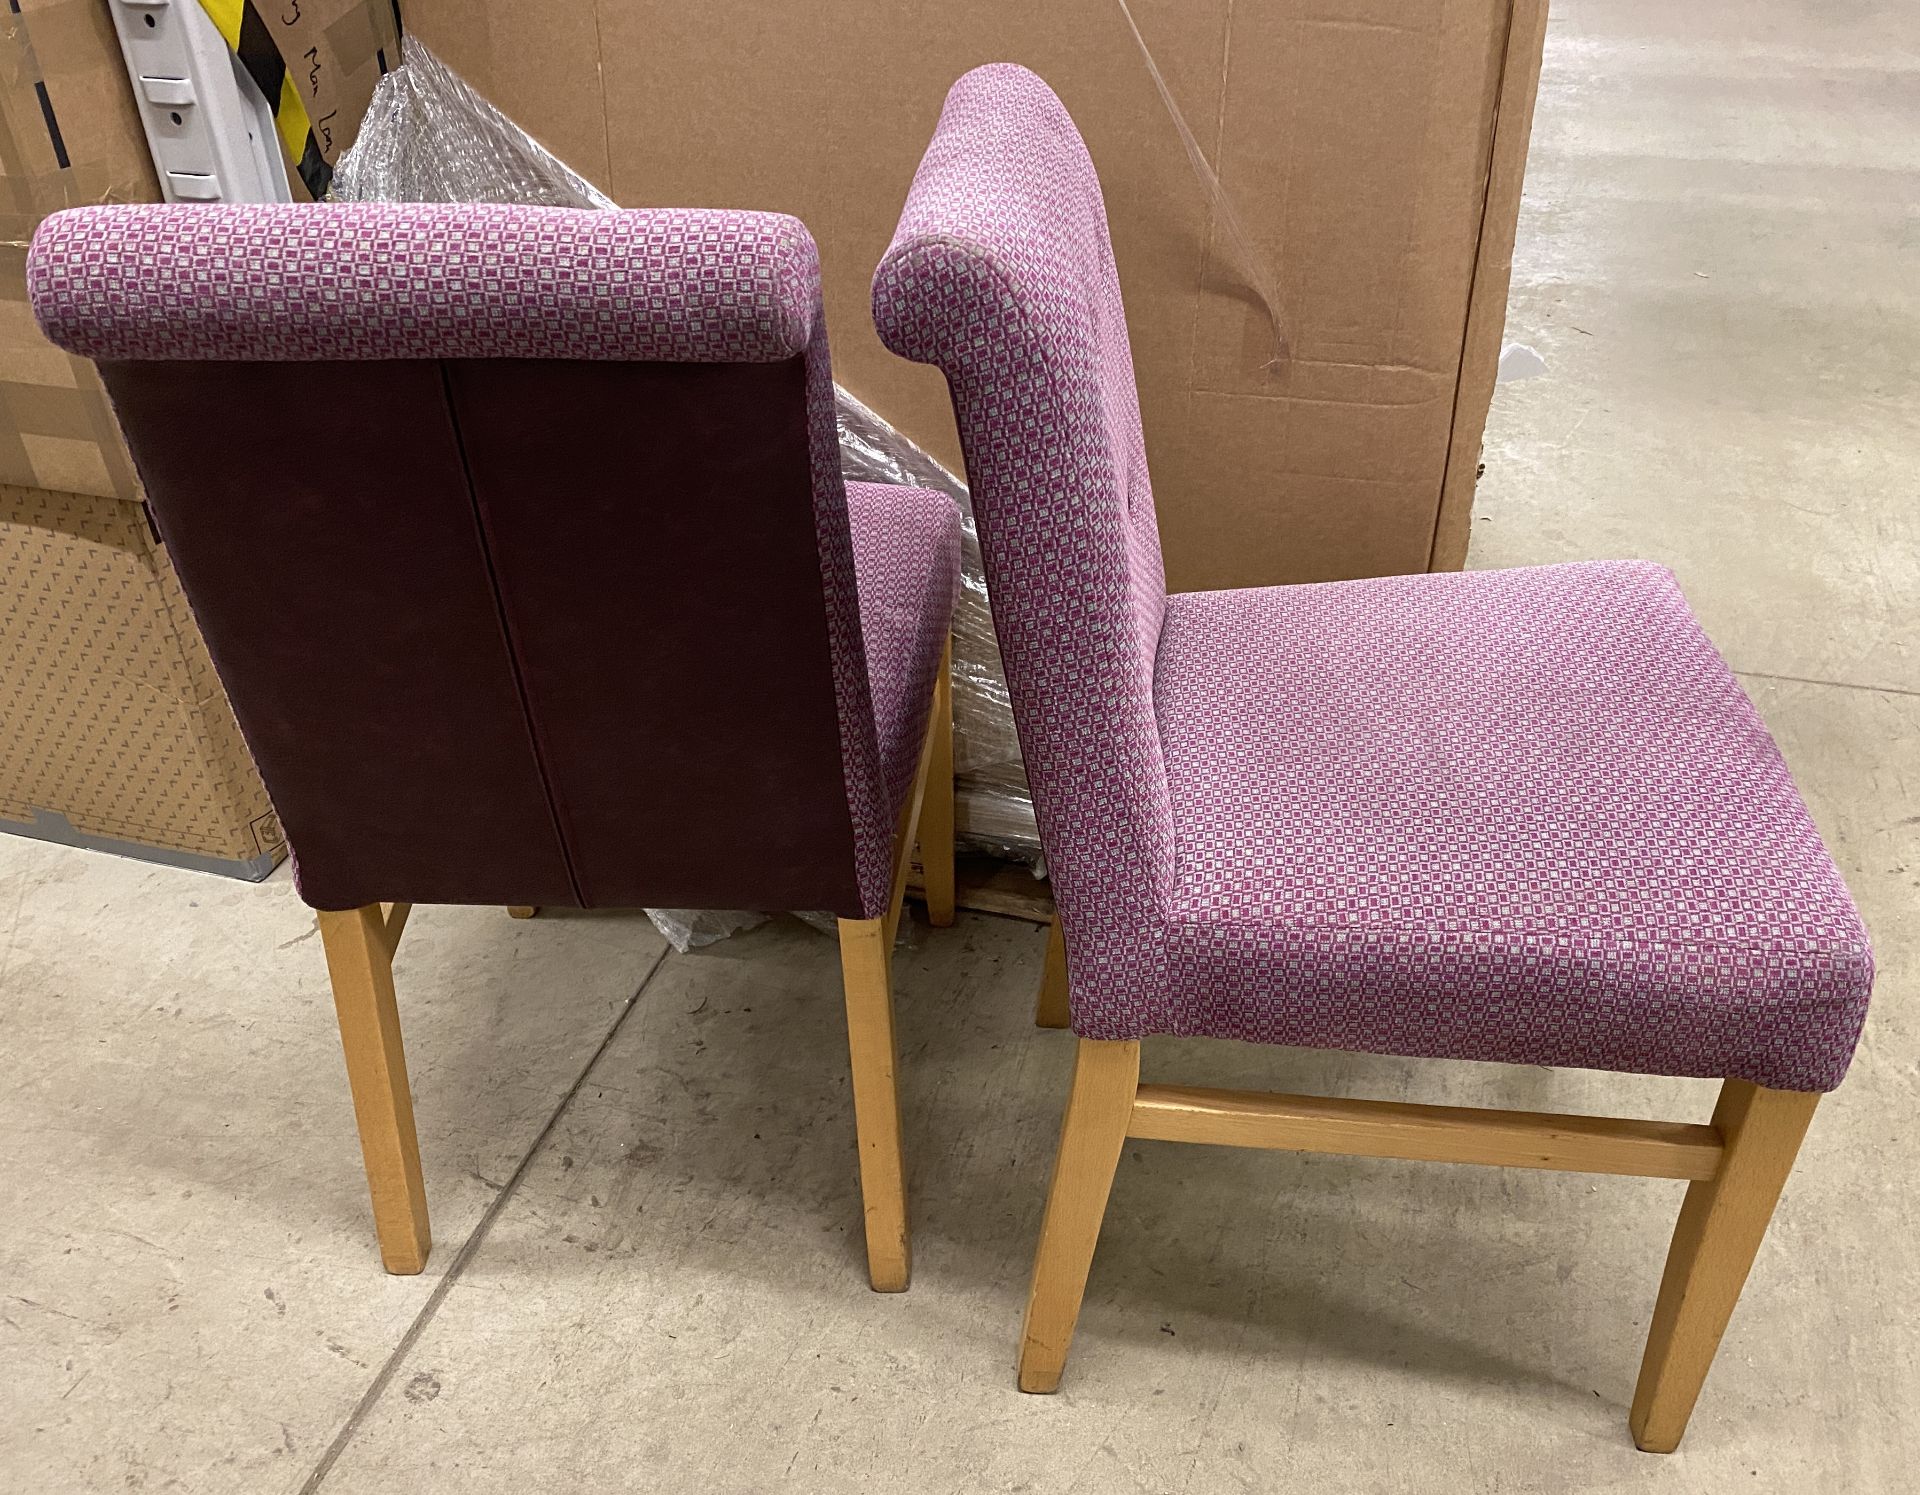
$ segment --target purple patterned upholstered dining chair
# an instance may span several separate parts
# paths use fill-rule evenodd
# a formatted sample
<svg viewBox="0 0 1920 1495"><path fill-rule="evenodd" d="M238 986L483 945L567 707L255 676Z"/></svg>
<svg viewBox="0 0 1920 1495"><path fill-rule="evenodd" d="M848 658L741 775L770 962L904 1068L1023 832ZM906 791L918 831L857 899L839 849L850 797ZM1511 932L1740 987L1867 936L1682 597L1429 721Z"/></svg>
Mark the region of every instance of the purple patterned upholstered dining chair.
<svg viewBox="0 0 1920 1495"><path fill-rule="evenodd" d="M817 910L838 914L871 1282L903 1290L909 1270L889 967L911 847L921 846L934 924L953 919L951 745L945 650L959 567L958 512L943 494L842 481L815 246L800 222L768 213L382 205L106 207L56 213L35 235L28 267L33 310L54 342L99 364L163 537L292 846L300 895L319 911L383 1258L389 1272L421 1271L431 1240L390 963L411 903Z"/></svg>
<svg viewBox="0 0 1920 1495"><path fill-rule="evenodd" d="M943 369L952 390L1010 691L1058 906L1039 1020L1073 1027L1078 1053L1022 1337L1020 1386L1045 1393L1058 1385L1124 1139L1148 1138L1689 1179L1629 1419L1641 1448L1676 1447L1820 1094L1840 1083L1862 1028L1873 968L1862 923L1761 720L1660 566L1615 562L1166 595L1121 298L1095 170L1061 102L1028 71L995 65L955 84L874 284L874 316L892 350ZM1724 1080L1710 1124L1681 1124L1142 1085L1140 1040L1157 1034Z"/></svg>

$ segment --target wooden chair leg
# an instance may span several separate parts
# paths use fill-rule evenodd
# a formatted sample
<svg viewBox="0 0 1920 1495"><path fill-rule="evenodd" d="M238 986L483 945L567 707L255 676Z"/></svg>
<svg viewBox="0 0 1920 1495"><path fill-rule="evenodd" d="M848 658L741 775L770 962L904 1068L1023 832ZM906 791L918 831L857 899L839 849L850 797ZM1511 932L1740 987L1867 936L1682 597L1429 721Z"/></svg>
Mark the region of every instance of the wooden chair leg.
<svg viewBox="0 0 1920 1495"><path fill-rule="evenodd" d="M1017 1384L1023 1392L1050 1393L1057 1389L1078 1317L1090 1266L1116 1169L1124 1144L1139 1076L1139 1042L1083 1040L1078 1042L1074 1074L1042 1225L1022 1337Z"/></svg>
<svg viewBox="0 0 1920 1495"><path fill-rule="evenodd" d="M530 919L535 917L539 911L537 906L507 906L507 911L510 916L516 919Z"/></svg>
<svg viewBox="0 0 1920 1495"><path fill-rule="evenodd" d="M1818 1094L1767 1090L1744 1082L1728 1081L1723 1087L1713 1120L1725 1140L1722 1164L1713 1178L1689 1185L1671 1245L1630 1415L1630 1428L1638 1447L1649 1452L1671 1452L1679 1445L1707 1373L1733 1311L1819 1098Z"/></svg>
<svg viewBox="0 0 1920 1495"><path fill-rule="evenodd" d="M387 949L390 959L396 952L405 927L410 917L412 904L403 902L380 905L384 919L384 932Z"/></svg>
<svg viewBox="0 0 1920 1495"><path fill-rule="evenodd" d="M951 679L951 641L942 655L929 729L931 744L917 834L929 921L935 927L948 927L954 922L956 897L954 855L955 821Z"/></svg>
<svg viewBox="0 0 1920 1495"><path fill-rule="evenodd" d="M870 1283L876 1292L898 1292L907 1289L911 1271L910 1239L906 1217L903 1149L896 1077L896 1060L888 919L838 921Z"/></svg>
<svg viewBox="0 0 1920 1495"><path fill-rule="evenodd" d="M1070 1024L1066 959L1060 922L1057 913L1050 927L1043 969L1043 978L1036 1001L1035 1024L1041 1028L1066 1029Z"/></svg>
<svg viewBox="0 0 1920 1495"><path fill-rule="evenodd" d="M392 974L388 924L380 904L339 912L319 912L318 919L328 965L383 1262L388 1273L411 1275L423 1270L430 1250L431 1236Z"/></svg>

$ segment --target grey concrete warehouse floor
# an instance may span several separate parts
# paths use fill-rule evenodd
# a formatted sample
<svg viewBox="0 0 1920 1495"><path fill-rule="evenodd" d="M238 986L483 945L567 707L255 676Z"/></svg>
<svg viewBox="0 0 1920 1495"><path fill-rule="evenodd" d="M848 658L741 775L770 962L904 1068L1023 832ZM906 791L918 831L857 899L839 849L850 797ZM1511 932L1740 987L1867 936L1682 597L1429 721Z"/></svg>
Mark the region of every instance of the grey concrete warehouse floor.
<svg viewBox="0 0 1920 1495"><path fill-rule="evenodd" d="M1069 1041L1029 1024L1043 935L1031 925L975 915L902 955L900 1005L918 1264L912 1292L883 1298L864 1289L834 947L790 920L681 958L639 916L508 918L494 910L421 909L398 964L438 1246L423 1277L379 1271L318 940L286 877L253 887L0 837L0 1490L256 1492L585 1491L1871 1491L1913 1489L1920 1461L1915 1173L1920 752L1920 26L1893 6L1562 0L1552 26L1508 329L1552 366L1496 400L1473 557L1480 566L1643 554L1670 563L1774 728L1877 936L1878 1003L1850 1081L1824 1106L1681 1453L1664 1459L1633 1451L1625 1414L1679 1184L1134 1144L1124 1161L1065 1390L1049 1399L1014 1391L1013 1344L1069 1060ZM1147 1055L1158 1076L1513 1106L1706 1116L1710 1084L1187 1045Z"/></svg>

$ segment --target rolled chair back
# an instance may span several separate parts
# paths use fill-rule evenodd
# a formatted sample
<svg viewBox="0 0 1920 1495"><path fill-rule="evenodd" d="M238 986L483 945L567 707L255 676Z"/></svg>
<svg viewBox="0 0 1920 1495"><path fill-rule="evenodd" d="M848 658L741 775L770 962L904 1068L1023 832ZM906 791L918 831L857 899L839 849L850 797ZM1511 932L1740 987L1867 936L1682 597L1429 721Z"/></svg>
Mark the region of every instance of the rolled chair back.
<svg viewBox="0 0 1920 1495"><path fill-rule="evenodd" d="M969 72L953 86L874 284L874 317L882 339L899 355L941 368L951 388L1011 702L1068 946L1076 1015L1089 992L1109 1003L1155 1002L1132 955L1169 893L1173 868L1171 809L1154 708L1153 674L1167 594L1125 319L1097 174L1065 107L1038 76L1014 65L992 65Z"/></svg>

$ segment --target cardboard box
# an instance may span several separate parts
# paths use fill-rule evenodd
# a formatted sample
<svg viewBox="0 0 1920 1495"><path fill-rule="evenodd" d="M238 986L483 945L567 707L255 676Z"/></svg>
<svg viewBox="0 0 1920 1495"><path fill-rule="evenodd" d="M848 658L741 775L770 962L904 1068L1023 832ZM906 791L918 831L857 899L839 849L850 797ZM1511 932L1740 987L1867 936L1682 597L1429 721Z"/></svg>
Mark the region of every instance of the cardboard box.
<svg viewBox="0 0 1920 1495"><path fill-rule="evenodd" d="M254 879L266 877L284 854L284 840L164 551L148 525L144 505L112 498L0 485L0 830Z"/></svg>
<svg viewBox="0 0 1920 1495"><path fill-rule="evenodd" d="M27 244L41 219L60 208L103 202L154 201L160 195L107 7L92 0L21 0L20 10L0 12L0 483L138 500L137 481L92 364L67 354L41 339L27 303L24 270Z"/></svg>
<svg viewBox="0 0 1920 1495"><path fill-rule="evenodd" d="M837 0L720 0L694 7L644 0L529 8L509 0L405 0L406 25L495 103L622 204L784 209L806 221L822 247L829 324L839 381L920 444L957 465L958 447L941 377L887 355L871 331L868 286L950 82L984 61L1019 61L1049 80L1075 116L1102 176L1127 307L1170 584L1183 590L1450 568L1463 564L1480 439L1492 390L1547 6L1536 0L1129 0L1145 44L1236 210L1263 271L1240 267L1117 0L970 0L958 5ZM1277 363L1259 281L1275 286L1289 350Z"/></svg>
<svg viewBox="0 0 1920 1495"><path fill-rule="evenodd" d="M33 229L51 211L84 203L157 200L160 195L106 0L11 0L0 16L0 830L258 879L284 856L283 837L146 510L134 471L93 367L41 339L27 304L23 264ZM270 14L298 20L269 30L330 160L350 142L393 36L389 0L307 0ZM262 606L271 606L270 582L262 578Z"/></svg>

